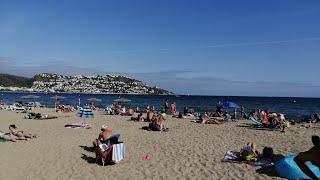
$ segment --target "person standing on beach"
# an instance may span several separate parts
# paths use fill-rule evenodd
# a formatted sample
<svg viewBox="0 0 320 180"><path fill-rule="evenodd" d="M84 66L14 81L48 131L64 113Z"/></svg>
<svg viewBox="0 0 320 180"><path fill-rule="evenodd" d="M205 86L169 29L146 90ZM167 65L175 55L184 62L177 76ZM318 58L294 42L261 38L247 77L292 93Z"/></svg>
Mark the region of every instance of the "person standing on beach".
<svg viewBox="0 0 320 180"><path fill-rule="evenodd" d="M171 109L172 115L175 115L176 111L176 103L174 101L171 105Z"/></svg>
<svg viewBox="0 0 320 180"><path fill-rule="evenodd" d="M164 102L164 112L167 113L169 108L168 100L166 99Z"/></svg>
<svg viewBox="0 0 320 180"><path fill-rule="evenodd" d="M221 114L222 112L223 105L222 105L221 101L218 101L217 105L216 103L216 112Z"/></svg>
<svg viewBox="0 0 320 180"><path fill-rule="evenodd" d="M245 110L243 105L241 105L240 110L241 117L242 119L246 119L246 117Z"/></svg>

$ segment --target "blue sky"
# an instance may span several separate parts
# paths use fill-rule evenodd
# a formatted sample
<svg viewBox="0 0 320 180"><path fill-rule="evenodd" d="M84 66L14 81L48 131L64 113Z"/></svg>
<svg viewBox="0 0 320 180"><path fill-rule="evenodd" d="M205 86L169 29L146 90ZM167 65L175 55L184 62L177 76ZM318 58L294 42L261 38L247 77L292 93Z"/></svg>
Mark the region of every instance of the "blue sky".
<svg viewBox="0 0 320 180"><path fill-rule="evenodd" d="M303 1L299 0L272 0L264 1L248 0L218 1L192 0L188 1L178 0L124 0L120 1L114 0L87 1L81 0L59 1L29 1L0 0L0 72L30 76L34 73L46 71L68 74L83 74L116 72L130 75L153 85L157 85L179 93L190 94L223 95L299 96L320 97L320 70L320 1L316 0Z"/></svg>

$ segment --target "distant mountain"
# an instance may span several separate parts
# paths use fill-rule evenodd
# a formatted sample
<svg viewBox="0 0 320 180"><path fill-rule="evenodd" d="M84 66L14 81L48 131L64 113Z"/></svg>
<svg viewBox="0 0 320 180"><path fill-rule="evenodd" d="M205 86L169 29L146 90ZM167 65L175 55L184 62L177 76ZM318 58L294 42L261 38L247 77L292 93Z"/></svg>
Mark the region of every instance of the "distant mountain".
<svg viewBox="0 0 320 180"><path fill-rule="evenodd" d="M170 95L174 93L157 87L151 87L138 80L128 77L120 75L106 75L84 76L80 75L72 76L67 76L49 73L36 74L33 78L28 78L16 76L5 74L0 74L0 86L6 87L0 89L16 91L48 92L59 92L82 93L113 93L136 94L149 94Z"/></svg>
<svg viewBox="0 0 320 180"><path fill-rule="evenodd" d="M28 87L28 88L32 87L33 83L33 79L31 78L22 77L13 75L5 74L0 74L0 86L9 87L9 86L18 87Z"/></svg>

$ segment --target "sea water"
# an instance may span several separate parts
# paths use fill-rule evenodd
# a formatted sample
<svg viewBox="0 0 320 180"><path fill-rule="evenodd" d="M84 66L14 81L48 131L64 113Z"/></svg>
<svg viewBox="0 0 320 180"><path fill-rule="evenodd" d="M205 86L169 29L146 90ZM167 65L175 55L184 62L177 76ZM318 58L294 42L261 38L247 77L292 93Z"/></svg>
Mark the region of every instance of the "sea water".
<svg viewBox="0 0 320 180"><path fill-rule="evenodd" d="M187 96L183 95L175 96L151 95L106 94L73 94L65 93L61 94L53 93L32 93L32 94L40 97L34 100L20 99L20 97L31 93L2 92L0 92L0 100L2 100L9 105L17 100L22 100L23 102L36 101L48 107L54 107L54 99L52 97L56 95L66 97L61 100L61 104L67 104L75 106L79 104L79 97L82 105L88 104L87 98L97 98L103 100L100 102L96 102L96 106L105 107L113 103L113 100L120 97L132 100L126 105L134 108L139 107L140 110L144 109L149 105L154 106L156 110L161 110L163 107L164 100L168 100L169 104L176 101L178 111L182 111L185 106L192 108L197 112L202 113L206 111L215 111L217 101L232 101L239 105L243 105L247 113L255 109L268 110L271 112L277 112L284 113L288 119L298 119L302 114L309 113L320 112L320 98L310 98L278 97L255 97L233 96Z"/></svg>

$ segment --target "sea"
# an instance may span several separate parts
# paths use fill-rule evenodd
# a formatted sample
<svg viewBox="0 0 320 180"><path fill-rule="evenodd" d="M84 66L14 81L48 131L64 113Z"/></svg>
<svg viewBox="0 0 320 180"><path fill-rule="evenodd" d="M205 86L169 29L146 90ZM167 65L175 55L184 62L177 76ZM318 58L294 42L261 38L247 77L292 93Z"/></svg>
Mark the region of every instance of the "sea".
<svg viewBox="0 0 320 180"><path fill-rule="evenodd" d="M61 99L61 104L77 106L79 102L79 98L82 106L88 103L88 98L97 98L102 100L100 102L96 102L96 106L101 107L106 107L114 102L112 101L118 98L124 98L132 100L125 106L130 107L144 109L149 105L157 110L161 110L163 108L164 100L168 100L169 103L176 102L178 111L182 111L185 106L189 108L194 108L195 111L201 113L208 111L215 111L216 105L218 101L224 102L226 101L230 101L240 105L244 106L246 112L248 113L255 109L267 110L270 112L277 112L285 114L286 117L290 119L295 119L300 118L302 114L319 113L320 111L320 98L285 97L256 97L234 96L210 96L176 95L164 96L166 95L140 95L118 94L89 94L49 93L33 93L11 92L0 92L0 99L7 104L11 104L18 100L24 102L36 101L48 107L54 107L54 99L51 97L58 96L62 96L66 98ZM27 99L22 99L20 97L31 94L39 97L33 100Z"/></svg>

